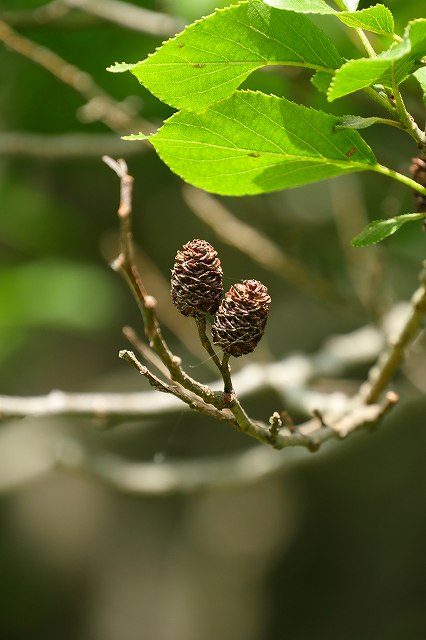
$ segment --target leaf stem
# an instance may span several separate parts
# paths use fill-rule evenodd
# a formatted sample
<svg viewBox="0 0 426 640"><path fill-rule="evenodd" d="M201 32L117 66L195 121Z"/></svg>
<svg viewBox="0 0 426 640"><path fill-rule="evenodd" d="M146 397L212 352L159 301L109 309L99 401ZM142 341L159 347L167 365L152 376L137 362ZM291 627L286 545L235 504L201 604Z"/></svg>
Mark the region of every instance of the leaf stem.
<svg viewBox="0 0 426 640"><path fill-rule="evenodd" d="M365 49L370 58L376 58L376 53L374 49L368 39L362 28L354 28ZM335 3L341 11L348 12L348 9L343 0L334 0Z"/></svg>
<svg viewBox="0 0 426 640"><path fill-rule="evenodd" d="M209 339L206 333L206 320L205 316L199 316L195 318L195 319L200 341L203 347L207 352L212 360L219 370L222 373L222 366L219 358L215 352Z"/></svg>
<svg viewBox="0 0 426 640"><path fill-rule="evenodd" d="M376 57L376 53L370 42L367 37L363 30L360 28L356 28L355 30L363 45L367 53L370 58L374 58Z"/></svg>
<svg viewBox="0 0 426 640"><path fill-rule="evenodd" d="M413 118L409 113L406 107L395 78L394 69L392 65L391 71L393 96L395 101L396 109L402 126L422 149L426 146L426 134L420 130Z"/></svg>
<svg viewBox="0 0 426 640"><path fill-rule="evenodd" d="M370 168L377 172L392 178L404 184L410 188L426 196L426 188L422 186L417 182L410 178L396 171L378 163Z"/></svg>
<svg viewBox="0 0 426 640"><path fill-rule="evenodd" d="M371 87L365 87L363 90L369 97L387 111L394 117L397 115L396 109L393 107L388 98L380 94L378 91Z"/></svg>

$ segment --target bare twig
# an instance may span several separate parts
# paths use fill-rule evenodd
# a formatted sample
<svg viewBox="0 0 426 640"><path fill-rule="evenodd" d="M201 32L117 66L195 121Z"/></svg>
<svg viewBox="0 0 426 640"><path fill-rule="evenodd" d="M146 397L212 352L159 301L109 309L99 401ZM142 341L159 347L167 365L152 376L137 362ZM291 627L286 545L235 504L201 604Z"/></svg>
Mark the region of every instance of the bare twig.
<svg viewBox="0 0 426 640"><path fill-rule="evenodd" d="M52 0L46 4L32 9L11 10L5 12L1 12L0 17L13 27L31 27L44 26L52 22L55 22L69 14L70 9L63 0Z"/></svg>
<svg viewBox="0 0 426 640"><path fill-rule="evenodd" d="M107 453L92 453L75 440L68 437L55 425L38 424L33 423L5 426L0 432L0 493L17 488L58 467L68 472L81 473L107 484L120 491L144 495L165 495L173 493L192 492L203 489L214 489L241 486L261 481L283 471L306 457L306 451L301 448L294 449L285 456L269 447L258 446L229 455L183 461L143 462L132 462ZM317 449L319 441L339 436L338 432L320 426L319 422L314 420L304 428L306 432L305 437L310 449ZM368 414L363 417L374 420L380 413L371 405ZM352 420L351 427L358 428L361 424ZM161 394L161 398L172 397ZM320 438L314 436L316 431ZM19 464L14 463L19 458Z"/></svg>
<svg viewBox="0 0 426 640"><path fill-rule="evenodd" d="M315 375L341 373L343 365L371 357L373 350L376 354L383 347L379 331L366 327L350 337L341 337L330 340L320 352L310 359L305 356L299 356L288 359L282 371L278 372L279 363L268 365L256 374L252 364L245 368L231 381L226 357L219 363L225 385L225 393L201 384L189 377L182 368L180 361L169 349L162 336L155 311L155 300L146 292L133 261L134 252L131 232L132 180L124 161L105 158L106 162L120 178L121 194L118 215L120 223L120 253L114 263L114 268L125 276L140 308L150 346L159 356L166 369L162 368L162 373L167 373L165 382L153 374L130 351L121 351L121 357L129 362L155 389L165 392L157 398L156 392L137 394L134 406L129 403L129 394L121 395L118 400L109 394L100 394L95 403L95 395L69 396L57 393L43 398L0 398L0 411L3 418L24 415L89 415L107 422L118 416L117 409L121 411L120 417L131 416L141 419L149 414L146 401L154 395L155 409L151 415L158 416L163 405L159 398L168 398L168 410L175 411L179 400L189 407L209 416L226 422L238 430L274 448L303 447L315 452L325 441L346 437L354 431L376 424L398 401L398 396L390 391L380 404L377 399L402 359L406 348L418 334L421 320L426 311L426 275L422 275L422 285L413 298L411 311L397 339L383 361L379 360L378 373L370 375L368 393L351 398L343 396L336 402L333 394L323 394L324 406L311 407L313 417L302 424L285 423L279 412L275 412L269 424L251 419L244 410L237 395L233 390L236 378L238 389L239 375L246 383L245 393L268 383L280 392L290 397L305 396L305 410L308 404L309 393L306 385ZM179 462L169 469L171 482L165 483L157 478L153 486L145 473L153 468L145 463L140 465L102 456L91 456L81 448L79 456L59 457L61 465L85 471L122 489L144 493L163 493L195 489L209 481L207 471L202 480L187 474ZM367 350L355 346L357 338L364 347L366 342L370 343ZM262 472L256 471L249 476L253 479L260 479ZM194 461L192 471L200 461ZM271 469L277 469L277 465L271 463ZM264 374L267 367L270 379Z"/></svg>
<svg viewBox="0 0 426 640"><path fill-rule="evenodd" d="M188 391L179 385L175 383L171 385L162 381L156 376L150 372L148 368L142 365L137 359L133 352L123 350L119 352L119 357L128 362L142 375L146 378L151 386L158 391L160 391L174 395L191 408L208 415L232 423L237 428L237 423L233 421L229 411L223 410L221 411L200 400L196 395Z"/></svg>
<svg viewBox="0 0 426 640"><path fill-rule="evenodd" d="M206 333L206 321L205 316L199 316L195 318L195 319L199 337L202 345L208 354L213 363L216 365L220 372L222 372L222 365L219 358L214 350L210 341Z"/></svg>
<svg viewBox="0 0 426 640"><path fill-rule="evenodd" d="M233 375L233 384L240 398L246 398L268 389L276 390L281 402L294 410L308 414L317 408L323 412L342 411L349 399L342 394L323 394L309 389L309 384L313 379L341 376L355 366L369 363L377 357L384 344L382 332L376 327L368 326L348 334L331 337L320 351L311 355L295 355L273 363L249 363ZM53 391L46 395L29 397L0 396L0 421L26 417L62 417L91 418L106 426L128 420L148 421L181 411L183 407L177 398L152 391L133 393L68 393L60 391ZM137 337L134 331L126 328L125 334L133 346L142 353L146 360L152 362L149 352L153 351ZM168 370L157 358L154 365L166 377ZM220 388L223 380L216 380L209 383L209 388Z"/></svg>
<svg viewBox="0 0 426 640"><path fill-rule="evenodd" d="M152 364L163 376L167 378L169 372L157 354L142 340L134 329L126 325L123 329L123 334L134 348L135 348L144 359Z"/></svg>
<svg viewBox="0 0 426 640"><path fill-rule="evenodd" d="M118 214L120 225L120 254L112 264L112 268L122 274L129 286L138 305L143 321L145 334L148 340L150 347L154 349L168 370L171 379L216 408L221 409L226 405L227 399L223 392L213 391L206 386L199 383L188 375L181 367L181 360L171 352L164 338L157 318L155 298L147 293L144 286L134 260L134 252L131 227L131 203L133 178L128 174L126 162L121 159L116 161L108 157L102 158L110 168L114 170L120 179L121 187L121 194Z"/></svg>
<svg viewBox="0 0 426 640"><path fill-rule="evenodd" d="M129 3L116 0L63 0L64 4L81 10L105 20L112 22L128 29L139 31L157 36L171 36L175 34L184 27L184 21L166 14L149 10Z"/></svg>
<svg viewBox="0 0 426 640"><path fill-rule="evenodd" d="M134 110L126 103L119 103L97 85L91 76L68 62L52 51L17 33L5 22L0 19L0 39L6 46L47 70L62 82L68 85L88 101L85 111L87 116L90 112L90 118L104 122L111 130L119 132L128 131L132 129L140 130L146 133L152 132L155 128L152 124L136 117Z"/></svg>
<svg viewBox="0 0 426 640"><path fill-rule="evenodd" d="M32 157L40 159L66 159L76 157L94 157L98 159L100 155L108 154L126 156L141 154L152 149L151 145L144 144L136 145L130 144L114 134L89 134L77 133L50 135L43 135L26 132L1 132L0 137L0 155L7 156L17 156Z"/></svg>

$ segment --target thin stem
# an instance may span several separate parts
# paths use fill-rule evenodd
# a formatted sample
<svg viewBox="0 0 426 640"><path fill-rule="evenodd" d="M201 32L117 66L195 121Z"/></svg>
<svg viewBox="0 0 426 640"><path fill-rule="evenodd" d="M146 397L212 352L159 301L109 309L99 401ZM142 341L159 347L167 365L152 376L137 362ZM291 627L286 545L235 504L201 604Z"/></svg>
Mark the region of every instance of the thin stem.
<svg viewBox="0 0 426 640"><path fill-rule="evenodd" d="M231 377L231 371L229 363L230 355L224 353L222 360L221 367L221 371L224 383L224 394L234 394L233 385Z"/></svg>
<svg viewBox="0 0 426 640"><path fill-rule="evenodd" d="M370 42L367 37L363 30L360 28L356 28L355 30L363 45L367 53L370 58L374 58L376 57L376 53Z"/></svg>
<svg viewBox="0 0 426 640"><path fill-rule="evenodd" d="M408 187L417 191L423 195L426 195L426 188L422 186L414 180L402 174L383 165L377 164L373 166L372 165L371 169L377 172L392 178L402 183Z"/></svg>
<svg viewBox="0 0 426 640"><path fill-rule="evenodd" d="M131 30L141 31L156 36L173 36L184 27L184 21L166 14L139 7L127 2L123 2L119 0L63 0L64 4L88 13Z"/></svg>
<svg viewBox="0 0 426 640"><path fill-rule="evenodd" d="M376 53L363 30L360 28L355 28L355 32L356 32L368 55L372 58L376 57ZM345 12L349 10L342 0L333 0L338 7L338 8Z"/></svg>
<svg viewBox="0 0 426 640"><path fill-rule="evenodd" d="M131 224L133 178L129 175L126 163L121 159L117 161L105 156L103 161L120 177L121 193L118 215L120 226L120 253L111 265L114 270L121 273L125 279L137 303L143 321L145 334L149 342L149 346L157 353L169 372L171 379L180 384L186 389L203 399L205 403L211 404L221 410L228 403L228 398L223 392L215 391L191 378L182 368L180 358L174 355L168 346L163 336L156 313L156 299L147 293L134 261L134 251Z"/></svg>
<svg viewBox="0 0 426 640"><path fill-rule="evenodd" d="M197 316L195 319L198 332L202 346L206 350L209 355L211 359L220 371L222 372L222 368L221 363L211 344L211 343L206 333L206 320L205 316Z"/></svg>
<svg viewBox="0 0 426 640"><path fill-rule="evenodd" d="M46 135L27 132L0 132L0 156L11 156L56 159L80 157L94 157L98 160L100 156L107 154L112 155L129 156L153 150L152 145L145 144L139 145L130 145L115 134L109 133L104 134L98 133L78 133L50 134Z"/></svg>
<svg viewBox="0 0 426 640"><path fill-rule="evenodd" d="M380 93L375 89L371 87L365 87L363 90L365 94L371 98L375 102L388 112L394 117L398 114L394 106L390 103L389 99Z"/></svg>
<svg viewBox="0 0 426 640"><path fill-rule="evenodd" d="M422 132L415 122L413 117L409 113L405 105L396 80L393 66L391 69L392 85L392 89L396 107L399 117L402 126L416 142L421 147L426 146L426 136L424 132Z"/></svg>
<svg viewBox="0 0 426 640"><path fill-rule="evenodd" d="M221 373L224 383L224 395L234 396L233 384L231 377L231 372L229 362L230 357L228 354L224 354L221 362L216 354L206 333L206 321L205 316L195 318L197 327L202 345L218 368Z"/></svg>
<svg viewBox="0 0 426 640"><path fill-rule="evenodd" d="M174 395L191 408L210 416L231 423L234 427L238 427L237 423L227 411L223 411L217 407L211 406L211 403L207 403L195 395L190 391L180 386L173 384L171 385L166 383L150 372L148 368L141 364L133 352L126 350L119 351L119 357L133 366L140 374L146 378L151 386L158 391Z"/></svg>

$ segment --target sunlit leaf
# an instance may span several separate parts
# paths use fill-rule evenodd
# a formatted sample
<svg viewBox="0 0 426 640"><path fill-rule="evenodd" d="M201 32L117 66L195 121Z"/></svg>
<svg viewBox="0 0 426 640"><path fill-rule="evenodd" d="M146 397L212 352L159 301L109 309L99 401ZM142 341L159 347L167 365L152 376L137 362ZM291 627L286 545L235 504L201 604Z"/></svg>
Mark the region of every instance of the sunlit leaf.
<svg viewBox="0 0 426 640"><path fill-rule="evenodd" d="M398 85L422 65L421 60L426 54L426 19L419 19L408 24L403 40L397 45L392 47L375 58L363 58L347 62L337 71L328 93L329 100L333 100L373 84L380 84L391 89L394 82Z"/></svg>
<svg viewBox="0 0 426 640"><path fill-rule="evenodd" d="M353 10L345 11L337 11L322 0L263 0L266 4L278 9L300 13L306 13L326 15L333 15L350 27L363 29L380 34L393 34L394 28L394 21L391 11L385 6L380 4L358 11Z"/></svg>
<svg viewBox="0 0 426 640"><path fill-rule="evenodd" d="M345 129L336 132L337 117L272 96L267 96L259 92L237 91L229 99L213 105L204 113L179 112L166 121L159 131L149 138L164 162L176 173L189 183L212 192L229 195L239 195L261 193L305 184L351 172L370 169L377 165L373 152L356 131Z"/></svg>
<svg viewBox="0 0 426 640"><path fill-rule="evenodd" d="M336 126L336 129L348 128L351 129L362 129L367 128L377 123L382 121L382 119L377 117L363 117L350 115L346 115L339 118L339 122Z"/></svg>
<svg viewBox="0 0 426 640"><path fill-rule="evenodd" d="M342 59L335 46L325 33L311 22L309 18L301 14L279 11L261 2L250 0L221 10L188 26L183 32L166 42L153 54L143 61L132 65L119 64L110 68L111 71L130 70L144 86L165 103L179 109L199 111L231 95L252 71L267 65L290 65L332 71L342 65Z"/></svg>
<svg viewBox="0 0 426 640"><path fill-rule="evenodd" d="M423 92L423 100L426 106L426 67L423 67L419 69L413 74L416 78L420 85Z"/></svg>
<svg viewBox="0 0 426 640"><path fill-rule="evenodd" d="M361 233L354 238L351 242L352 246L357 247L364 247L381 242L383 240L398 231L405 223L425 219L426 214L420 213L412 213L398 216L383 220L377 220L373 221L366 226Z"/></svg>
<svg viewBox="0 0 426 640"><path fill-rule="evenodd" d="M337 16L342 22L348 26L355 28L360 28L372 32L385 35L391 35L394 31L394 21L391 11L383 5L379 4L356 12L340 12Z"/></svg>

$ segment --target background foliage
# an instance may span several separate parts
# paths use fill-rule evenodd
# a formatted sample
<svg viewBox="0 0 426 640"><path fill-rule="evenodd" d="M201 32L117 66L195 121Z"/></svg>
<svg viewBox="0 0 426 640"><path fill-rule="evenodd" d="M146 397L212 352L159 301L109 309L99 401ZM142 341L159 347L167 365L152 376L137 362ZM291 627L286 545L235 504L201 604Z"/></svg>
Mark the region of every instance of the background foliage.
<svg viewBox="0 0 426 640"><path fill-rule="evenodd" d="M426 533L424 456L425 432L424 340L395 384L404 401L373 435L361 435L308 458L273 480L233 491L154 499L123 496L84 478L51 473L2 493L0 500L0 636L8 639L155 640L266 639L278 637L359 640L420 640L426 637L424 547ZM144 383L116 357L124 342L122 324L139 325L136 308L122 283L106 264L116 254L118 186L116 178L100 161L101 152L61 158L48 155L42 143L31 153L21 153L8 135L98 134L108 132L104 124L88 121L83 98L39 66L2 46L0 50L0 249L0 388L2 394L43 394L53 389L122 391L142 389ZM367 210L375 219L413 210L409 190L375 175L346 176L307 187L260 196L222 199L235 215L262 231L316 273L329 280L346 300L344 306L319 302L225 243L189 209L182 196L182 184L153 153L129 143L129 167L135 178L135 233L147 282L158 300L172 345L206 381L213 375L192 350L191 330L169 305L166 283L176 250L190 238L206 238L220 252L227 284L252 276L268 284L274 303L266 335L253 358L264 361L299 351L314 352L329 335L349 331L375 319L385 307L412 294L424 252L424 234L416 222L406 226L381 247L359 250L349 247L349 240L362 229ZM148 425L123 425L112 431L98 431L90 421L28 419L0 426L0 458L5 458L14 437L36 449L47 433L74 434L94 449L116 451L136 460L204 456L251 447L242 437L207 419L184 415ZM172 111L142 88L130 74L111 75L104 69L117 60L142 60L162 39L96 19L75 27L16 25L17 30L87 72L116 100L127 100L144 119L160 124ZM244 84L341 115L355 110L363 116L367 105L359 93L330 104L312 88L307 72L297 69L255 72ZM416 149L400 132L373 127L362 133L384 162L405 173ZM182 16L189 21L212 10L219 2L153 1L133 4ZM408 19L424 16L424 0L389 1L400 34ZM351 56L351 46L339 24L317 18L344 55ZM38 0L2 0L0 16L42 5ZM249 401L254 415L269 415L276 399L265 393ZM408 109L421 120L418 86L407 82L405 87ZM353 371L332 388L355 388L361 371ZM12 463L19 467L22 452L16 452Z"/></svg>

